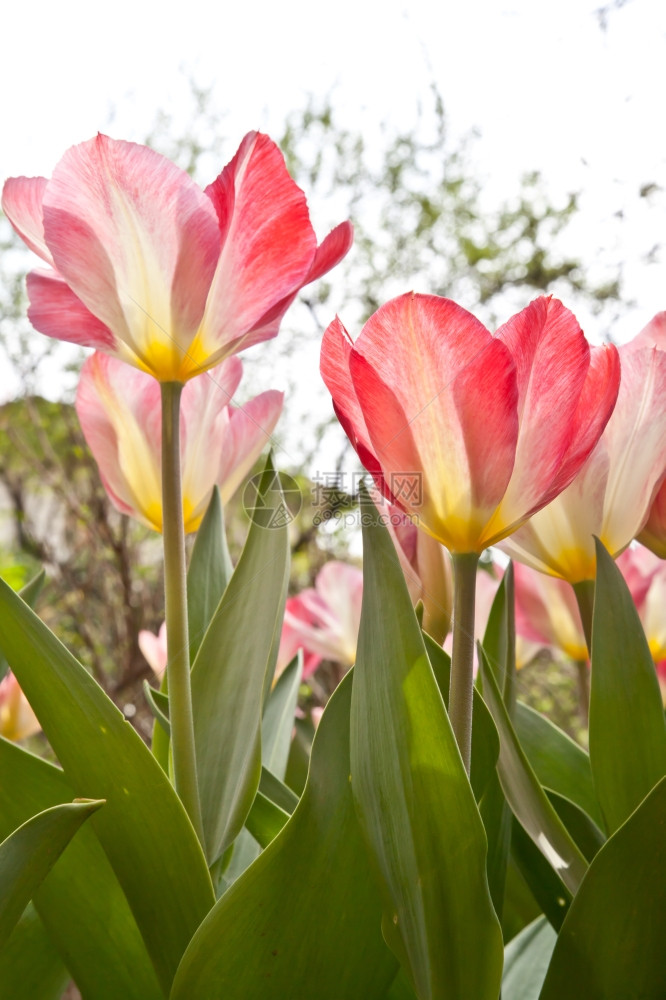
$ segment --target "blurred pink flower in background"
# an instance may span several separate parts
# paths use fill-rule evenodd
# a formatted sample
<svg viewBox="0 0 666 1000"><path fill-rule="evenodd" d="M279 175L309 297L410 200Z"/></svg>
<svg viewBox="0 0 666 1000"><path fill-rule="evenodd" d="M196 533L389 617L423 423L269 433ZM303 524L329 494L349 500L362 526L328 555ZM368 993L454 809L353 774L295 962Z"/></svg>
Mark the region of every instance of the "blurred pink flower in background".
<svg viewBox="0 0 666 1000"><path fill-rule="evenodd" d="M17 741L41 731L41 727L14 674L10 670L0 682L0 735L9 740Z"/></svg>
<svg viewBox="0 0 666 1000"><path fill-rule="evenodd" d="M317 575L314 586L287 600L277 667L278 675L286 666L301 647L304 652L304 678L311 676L323 660L331 660L348 669L355 661L362 600L363 576L361 569L333 559L324 565Z"/></svg>
<svg viewBox="0 0 666 1000"><path fill-rule="evenodd" d="M516 633L539 647L550 647L563 652L574 661L586 661L589 656L575 593L571 585L563 580L540 573L519 563L514 563L516 614Z"/></svg>
<svg viewBox="0 0 666 1000"><path fill-rule="evenodd" d="M160 628L158 634L156 635L148 630L140 630L138 637L138 644L141 652L158 679L162 678L168 662L167 646L166 623L163 623Z"/></svg>
<svg viewBox="0 0 666 1000"><path fill-rule="evenodd" d="M136 518L157 532L162 530L161 448L161 405L159 385L151 376L97 351L83 365L76 400L76 410L86 439L97 462L104 485L117 510ZM187 383L183 389L180 415L183 509L186 532L196 531L200 523L215 485L219 486L223 503L227 501L246 478L269 439L282 410L283 393L273 390L266 391L239 407L229 405L242 377L242 364L238 358L230 358L214 369Z"/></svg>
<svg viewBox="0 0 666 1000"><path fill-rule="evenodd" d="M150 148L100 135L67 150L50 178L12 178L4 185L2 207L17 233L53 270L37 270L28 275L29 319L41 333L107 352L163 381L185 382L243 349L277 335L282 317L300 289L337 265L352 244L352 225L342 222L318 247L303 193L288 174L281 151L267 136L253 131L245 136L234 158L203 192L186 172Z"/></svg>

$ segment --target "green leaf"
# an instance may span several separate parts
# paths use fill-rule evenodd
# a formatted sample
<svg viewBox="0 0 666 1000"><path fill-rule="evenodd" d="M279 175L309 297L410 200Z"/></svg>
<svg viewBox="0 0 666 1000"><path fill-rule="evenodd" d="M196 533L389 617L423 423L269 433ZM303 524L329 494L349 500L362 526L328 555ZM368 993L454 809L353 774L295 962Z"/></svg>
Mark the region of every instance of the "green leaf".
<svg viewBox="0 0 666 1000"><path fill-rule="evenodd" d="M87 1000L158 1000L164 996L135 921L124 894L90 824L83 826L35 894L34 902L48 934ZM32 815L49 807L73 799L74 793L61 770L10 742L0 739L0 838L5 836Z"/></svg>
<svg viewBox="0 0 666 1000"><path fill-rule="evenodd" d="M224 516L218 486L213 489L208 508L196 535L187 576L188 619L190 643L190 663L194 663L199 648L209 624L232 575L233 569L228 549L224 524Z"/></svg>
<svg viewBox="0 0 666 1000"><path fill-rule="evenodd" d="M21 597L30 607L34 607L36 601L43 587L46 577L45 572L43 569L19 591ZM8 662L0 650L0 681L5 676L9 668Z"/></svg>
<svg viewBox="0 0 666 1000"><path fill-rule="evenodd" d="M513 719L516 734L528 760L542 786L552 790L576 803L603 830L603 819L596 796L588 754L565 733L544 716L525 704L517 702Z"/></svg>
<svg viewBox="0 0 666 1000"><path fill-rule="evenodd" d="M168 779L139 736L89 674L10 588L0 581L0 646L5 653L77 795L104 798L108 803L92 821L97 835L126 894L162 984L168 989L181 954L215 898L203 853L190 822Z"/></svg>
<svg viewBox="0 0 666 1000"><path fill-rule="evenodd" d="M421 1000L449 996L497 999L502 965L502 943L500 927L490 899L486 875L486 840L483 826L429 659L393 545L386 530L374 516L371 524L364 524L364 582L361 624L354 675L351 722L351 760L352 788L361 823L384 891L383 929L387 942L406 968Z"/></svg>
<svg viewBox="0 0 666 1000"><path fill-rule="evenodd" d="M511 859L530 891L539 908L543 912L554 929L559 930L573 897L570 891L516 818L512 816L511 841Z"/></svg>
<svg viewBox="0 0 666 1000"><path fill-rule="evenodd" d="M264 767L282 781L285 775L294 725L294 718L302 675L303 661L303 653L300 649L297 655L288 665L278 679L266 702L262 724L262 762Z"/></svg>
<svg viewBox="0 0 666 1000"><path fill-rule="evenodd" d="M287 813L291 815L295 809L299 801L298 796L286 785L282 782L272 773L262 766L261 776L259 786L259 791Z"/></svg>
<svg viewBox="0 0 666 1000"><path fill-rule="evenodd" d="M493 672L488 663L483 648L479 646L480 669L482 674L484 698L491 712L500 736L500 753L497 767L504 794L515 816L572 894L576 892L588 866L585 859L554 810L528 762L517 738L498 688Z"/></svg>
<svg viewBox="0 0 666 1000"><path fill-rule="evenodd" d="M499 753L499 739L495 725L484 701L478 691L474 690L473 696L472 748L470 781L476 800L480 801L495 772L495 768ZM426 650L441 696L447 709L450 684L451 661L447 652L427 634L423 633Z"/></svg>
<svg viewBox="0 0 666 1000"><path fill-rule="evenodd" d="M493 600L482 644L502 694L511 718L515 701L515 685L516 669L515 646L515 604L513 564L509 563Z"/></svg>
<svg viewBox="0 0 666 1000"><path fill-rule="evenodd" d="M0 1000L59 1000L70 978L70 974L63 963L33 905L29 904L4 947L0 952Z"/></svg>
<svg viewBox="0 0 666 1000"><path fill-rule="evenodd" d="M199 788L208 861L212 864L236 838L250 809L258 786L261 768L261 730L263 701L267 678L269 686L275 664L273 652L280 634L285 603L289 560L289 545L287 525L268 528L253 520L242 554L203 640L192 669L192 693ZM266 508L277 510L284 501L269 458L260 489Z"/></svg>
<svg viewBox="0 0 666 1000"><path fill-rule="evenodd" d="M585 812L577 805L565 797L548 789L547 794L549 800L575 842L589 863L604 844L606 839L604 835Z"/></svg>
<svg viewBox="0 0 666 1000"><path fill-rule="evenodd" d="M591 765L597 794L609 833L618 828L666 772L666 730L662 700L653 662L634 602L620 571L601 543L597 541L597 576L593 611L589 740Z"/></svg>
<svg viewBox="0 0 666 1000"><path fill-rule="evenodd" d="M39 886L83 822L105 802L90 800L57 805L39 813L23 824L0 844L0 950L7 941L25 908Z"/></svg>
<svg viewBox="0 0 666 1000"><path fill-rule="evenodd" d="M171 1000L282 1000L315 996L320 1000L381 1000L397 972L397 963L383 943L379 929L381 906L356 819L349 781L349 709L352 679L348 674L331 697L316 733L306 789L294 813L279 835L221 898L194 937L175 978Z"/></svg>
<svg viewBox="0 0 666 1000"><path fill-rule="evenodd" d="M598 1000L666 997L666 963L664 959L664 929L666 921L666 781L662 779L637 809L601 849L593 861L560 931L540 1000Z"/></svg>
<svg viewBox="0 0 666 1000"><path fill-rule="evenodd" d="M266 847L278 834L289 819L289 813L282 809L259 791L257 791L255 798L245 823L247 830L262 848Z"/></svg>
<svg viewBox="0 0 666 1000"><path fill-rule="evenodd" d="M154 718L160 725L167 736L170 736L169 703L169 699L166 693L155 689L150 686L147 680L144 680L143 685L144 695L148 706Z"/></svg>
<svg viewBox="0 0 666 1000"><path fill-rule="evenodd" d="M505 959L502 983L502 1000L538 1000L557 937L556 933L544 917L540 917L523 929L505 948Z"/></svg>

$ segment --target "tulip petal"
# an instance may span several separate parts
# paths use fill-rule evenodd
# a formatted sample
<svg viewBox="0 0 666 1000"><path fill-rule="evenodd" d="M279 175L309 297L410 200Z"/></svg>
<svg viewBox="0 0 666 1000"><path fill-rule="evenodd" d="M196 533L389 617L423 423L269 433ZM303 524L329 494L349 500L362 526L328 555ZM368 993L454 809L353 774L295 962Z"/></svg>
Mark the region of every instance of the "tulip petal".
<svg viewBox="0 0 666 1000"><path fill-rule="evenodd" d="M40 332L49 336L86 347L109 351L119 346L111 330L92 314L57 273L37 270L28 274L26 281L30 304L28 316L33 326Z"/></svg>
<svg viewBox="0 0 666 1000"><path fill-rule="evenodd" d="M340 262L347 254L353 244L353 225L347 221L335 227L325 238L316 250L314 261L304 283L306 285L312 282L325 274Z"/></svg>
<svg viewBox="0 0 666 1000"><path fill-rule="evenodd" d="M230 418L226 430L218 478L223 503L227 501L244 481L256 462L260 454L270 443L272 434L282 411L285 393L275 390L269 390L248 401L240 408L230 407Z"/></svg>
<svg viewBox="0 0 666 1000"><path fill-rule="evenodd" d="M509 351L472 316L450 300L410 293L391 301L369 319L351 353L350 368L356 394L371 437L372 448L389 478L389 488L403 508L416 515L427 530L454 551L476 551L485 525L502 498L511 475L518 432L515 371ZM412 503L400 490L422 469L424 507Z"/></svg>
<svg viewBox="0 0 666 1000"><path fill-rule="evenodd" d="M83 364L76 399L76 409L85 437L98 464L104 485L115 505L121 512L135 516L149 527L161 532L162 514L160 458L161 454L161 408L159 384L150 376L98 351Z"/></svg>
<svg viewBox="0 0 666 1000"><path fill-rule="evenodd" d="M61 159L44 194L44 232L57 269L85 305L130 348L144 366L164 380L185 378L184 369L198 368L198 356L184 360L185 354L196 352L191 344L204 311L207 293L216 264L220 242L219 228L210 202L186 173L149 148L100 136L72 148Z"/></svg>
<svg viewBox="0 0 666 1000"><path fill-rule="evenodd" d="M40 177L32 178L21 177L8 179L4 185L2 197L2 208L13 227L29 248L53 267L52 255L45 242L43 219L43 197L48 182L46 178Z"/></svg>
<svg viewBox="0 0 666 1000"><path fill-rule="evenodd" d="M305 281L315 259L316 240L309 218L305 196L288 174L281 151L267 136L252 131L244 138L237 153L221 174L206 190L218 217L223 238L222 250L212 283L202 327L202 340L208 353L227 353L266 338L264 334L253 337L251 332L275 306L296 292Z"/></svg>

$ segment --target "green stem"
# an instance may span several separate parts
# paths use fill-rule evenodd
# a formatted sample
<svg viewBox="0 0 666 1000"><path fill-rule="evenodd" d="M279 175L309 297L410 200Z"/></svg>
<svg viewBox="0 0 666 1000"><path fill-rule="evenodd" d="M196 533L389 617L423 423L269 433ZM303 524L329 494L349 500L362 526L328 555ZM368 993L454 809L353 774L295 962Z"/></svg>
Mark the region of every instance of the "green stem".
<svg viewBox="0 0 666 1000"><path fill-rule="evenodd" d="M572 585L577 600L590 660L592 649L592 628L595 584L593 580L584 580ZM585 725L588 726L590 698L590 680L588 664L584 661L576 661L579 698L579 706L581 717Z"/></svg>
<svg viewBox="0 0 666 1000"><path fill-rule="evenodd" d="M466 771L470 774L472 725L475 595L477 563L479 558L478 553L453 554L454 589L453 640L449 702L449 716Z"/></svg>
<svg viewBox="0 0 666 1000"><path fill-rule="evenodd" d="M185 545L180 462L180 403L182 383L162 383L162 496L165 587L165 608L168 661L167 668L174 786L203 844L203 827L197 778L190 677Z"/></svg>

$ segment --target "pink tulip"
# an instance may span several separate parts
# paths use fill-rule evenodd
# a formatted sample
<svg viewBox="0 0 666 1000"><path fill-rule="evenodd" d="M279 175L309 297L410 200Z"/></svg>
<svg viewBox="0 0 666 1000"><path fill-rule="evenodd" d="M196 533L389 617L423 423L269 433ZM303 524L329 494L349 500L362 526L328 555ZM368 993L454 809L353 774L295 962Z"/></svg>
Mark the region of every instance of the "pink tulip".
<svg viewBox="0 0 666 1000"><path fill-rule="evenodd" d="M539 298L492 335L469 313L448 299L409 293L389 302L370 318L354 344L337 318L323 336L321 370L341 423L384 496L412 516L453 553L477 553L505 537L569 485L598 440L616 401L620 365L615 347L590 348L574 316L555 299Z"/></svg>
<svg viewBox="0 0 666 1000"><path fill-rule="evenodd" d="M85 437L98 464L105 488L118 511L135 517L154 530L162 531L161 450L161 415L160 386L150 375L127 366L115 358L96 351L84 364L77 393L76 408ZM238 409L229 404L242 376L242 364L238 358L230 358L211 371L187 383L183 389L180 420L183 509L186 533L197 530L215 485L219 486L223 502L227 501L248 475L276 425L283 403L283 393L272 390L262 393Z"/></svg>
<svg viewBox="0 0 666 1000"><path fill-rule="evenodd" d="M666 617L663 612L666 607L666 563L643 546L639 545L624 551L617 561L634 598L652 657L657 667L666 659Z"/></svg>
<svg viewBox="0 0 666 1000"><path fill-rule="evenodd" d="M185 172L150 148L100 135L67 151L50 178L12 178L4 186L2 207L18 234L53 270L38 270L28 275L29 317L40 333L105 351L166 382L184 382L247 347L276 336L282 317L300 289L338 264L351 245L351 224L341 223L318 248L303 193L289 176L280 150L267 136L252 131L245 137L232 161L203 192Z"/></svg>
<svg viewBox="0 0 666 1000"><path fill-rule="evenodd" d="M599 537L611 554L616 557L640 531L647 518L653 499L666 471L666 351L634 343L621 346L621 383L616 407L598 444L571 485L501 545L508 554L534 568L575 583L595 578L596 565L593 535Z"/></svg>
<svg viewBox="0 0 666 1000"><path fill-rule="evenodd" d="M345 667L350 667L355 661L362 597L363 575L360 569L338 561L330 561L318 572L314 588L309 588L287 601L277 672L281 672L299 648L303 648L305 659L303 677L309 677L323 659L333 660Z"/></svg>
<svg viewBox="0 0 666 1000"><path fill-rule="evenodd" d="M138 643L140 651L158 679L161 679L166 669L168 660L167 647L166 625L164 622L160 628L158 634L156 635L148 630L141 630L138 635Z"/></svg>
<svg viewBox="0 0 666 1000"><path fill-rule="evenodd" d="M13 674L9 671L0 682L0 735L10 740L16 741L39 732L41 727L39 722Z"/></svg>
<svg viewBox="0 0 666 1000"><path fill-rule="evenodd" d="M575 593L570 584L565 581L537 572L519 563L514 563L516 614L516 634L540 647L550 647L563 652L574 661L583 662L588 660L588 651Z"/></svg>

